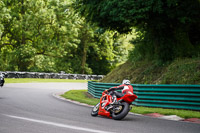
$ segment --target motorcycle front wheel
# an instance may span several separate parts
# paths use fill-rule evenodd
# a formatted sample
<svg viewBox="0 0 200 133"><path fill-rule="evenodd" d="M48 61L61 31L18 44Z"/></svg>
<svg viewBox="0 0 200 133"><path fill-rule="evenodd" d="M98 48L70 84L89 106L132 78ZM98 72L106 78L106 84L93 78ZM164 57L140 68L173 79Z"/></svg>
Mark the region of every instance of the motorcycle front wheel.
<svg viewBox="0 0 200 133"><path fill-rule="evenodd" d="M129 104L125 102L122 102L124 103L120 103L122 104L116 107L115 108L112 113L112 118L115 120L121 120L122 119L128 114L129 110Z"/></svg>
<svg viewBox="0 0 200 133"><path fill-rule="evenodd" d="M91 115L93 116L97 116L98 114L100 103L99 103L95 105L92 110Z"/></svg>

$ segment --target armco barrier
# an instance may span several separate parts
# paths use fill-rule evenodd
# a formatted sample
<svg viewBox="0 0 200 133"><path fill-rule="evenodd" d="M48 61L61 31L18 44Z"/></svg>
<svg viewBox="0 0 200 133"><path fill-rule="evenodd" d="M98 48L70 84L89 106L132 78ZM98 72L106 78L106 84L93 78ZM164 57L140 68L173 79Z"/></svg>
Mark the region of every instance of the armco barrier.
<svg viewBox="0 0 200 133"><path fill-rule="evenodd" d="M5 75L5 77L8 78L37 78L54 79L75 79L92 80L98 80L102 79L104 75L94 75L78 74L68 74L61 72L63 73L51 73L35 72L21 72L5 71L7 72L0 71L0 73L6 74Z"/></svg>
<svg viewBox="0 0 200 133"><path fill-rule="evenodd" d="M132 84L133 88L134 88L134 92L138 97L133 103L134 105L139 106L155 107L168 108L183 109L196 110L200 110L200 85L150 85L136 84ZM117 83L102 83L89 81L88 84L88 92L93 96L96 98L100 98L103 91L111 87L121 85Z"/></svg>

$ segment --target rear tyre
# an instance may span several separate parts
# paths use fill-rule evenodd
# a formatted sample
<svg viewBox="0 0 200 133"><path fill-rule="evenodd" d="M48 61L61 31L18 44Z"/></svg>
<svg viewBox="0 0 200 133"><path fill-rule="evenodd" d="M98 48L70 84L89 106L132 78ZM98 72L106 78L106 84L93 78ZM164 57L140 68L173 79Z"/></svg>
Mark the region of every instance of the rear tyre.
<svg viewBox="0 0 200 133"><path fill-rule="evenodd" d="M98 115L99 107L100 103L99 103L95 105L92 110L91 115L93 116L97 116Z"/></svg>
<svg viewBox="0 0 200 133"><path fill-rule="evenodd" d="M125 102L121 103L121 104L118 108L117 106L118 110L117 111L113 111L112 116L113 119L116 120L121 120L122 119L128 114L129 110L129 104Z"/></svg>

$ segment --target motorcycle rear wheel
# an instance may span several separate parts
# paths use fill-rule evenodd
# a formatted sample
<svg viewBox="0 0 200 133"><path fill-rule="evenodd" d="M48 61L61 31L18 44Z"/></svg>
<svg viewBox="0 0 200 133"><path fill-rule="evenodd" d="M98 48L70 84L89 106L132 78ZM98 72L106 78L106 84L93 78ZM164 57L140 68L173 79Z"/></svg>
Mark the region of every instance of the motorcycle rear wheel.
<svg viewBox="0 0 200 133"><path fill-rule="evenodd" d="M99 103L95 105L92 110L91 115L93 116L97 116L98 114L100 103Z"/></svg>
<svg viewBox="0 0 200 133"><path fill-rule="evenodd" d="M129 110L129 104L125 102L123 102L122 104L121 102L121 106L120 104L121 108L120 106L121 110L116 112L114 110L112 113L112 118L115 120L121 120L122 119L128 114Z"/></svg>

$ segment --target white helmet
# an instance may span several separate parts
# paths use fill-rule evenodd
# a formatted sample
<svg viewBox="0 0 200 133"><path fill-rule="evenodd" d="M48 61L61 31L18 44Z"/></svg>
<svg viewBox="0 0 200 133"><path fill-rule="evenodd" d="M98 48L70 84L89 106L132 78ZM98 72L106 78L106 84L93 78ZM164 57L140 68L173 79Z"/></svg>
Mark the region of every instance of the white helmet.
<svg viewBox="0 0 200 133"><path fill-rule="evenodd" d="M128 80L124 80L123 79L122 84L129 85L130 85L130 81Z"/></svg>

